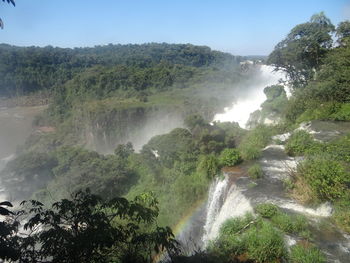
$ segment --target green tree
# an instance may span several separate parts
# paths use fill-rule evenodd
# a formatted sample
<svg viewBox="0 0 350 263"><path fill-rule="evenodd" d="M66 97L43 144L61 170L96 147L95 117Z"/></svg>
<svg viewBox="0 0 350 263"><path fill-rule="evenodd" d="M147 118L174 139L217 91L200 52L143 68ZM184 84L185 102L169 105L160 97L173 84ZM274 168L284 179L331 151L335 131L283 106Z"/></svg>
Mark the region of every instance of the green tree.
<svg viewBox="0 0 350 263"><path fill-rule="evenodd" d="M350 98L350 45L345 45L345 44L340 47L335 48L326 55L324 62L319 72L317 81L311 83L307 95L310 98L319 100L324 101L329 101L348 102ZM344 38L343 43L347 42Z"/></svg>
<svg viewBox="0 0 350 263"><path fill-rule="evenodd" d="M116 156L120 159L125 160L134 152L133 146L131 142L126 143L128 144L122 144L118 145L114 152Z"/></svg>
<svg viewBox="0 0 350 263"><path fill-rule="evenodd" d="M285 39L278 43L273 51L269 56L268 63L273 65L276 69L285 71L290 80L294 84L294 88L299 87L303 87L311 79L315 78L315 74L318 70L322 63L322 59L331 48L333 43L331 34L335 29L333 25L323 12L321 12L312 16L309 22L297 25L290 32Z"/></svg>
<svg viewBox="0 0 350 263"><path fill-rule="evenodd" d="M157 202L152 194L143 194L130 201L119 197L105 202L98 196L92 194L87 190L77 192L71 200L64 199L53 204L51 208L45 208L43 204L33 200L21 203L26 208L18 213L17 224L24 219L24 229L27 235L19 235L17 226L13 232L12 228L6 228L13 235L5 237L5 241L13 241L12 237L16 237L13 247L15 251L13 256L5 253L9 251L1 251L0 258L18 260L22 262L120 262L151 262L153 256L162 251L167 251L170 255L177 250L177 243L170 228L156 226L156 220L158 213Z"/></svg>
<svg viewBox="0 0 350 263"><path fill-rule="evenodd" d="M184 122L186 127L190 129L191 133L196 127L204 127L208 124L201 115L197 114L193 114L195 115L189 115L185 118Z"/></svg>
<svg viewBox="0 0 350 263"><path fill-rule="evenodd" d="M242 162L242 158L241 157L238 149L230 148L225 148L221 153L219 159L221 165L224 166L233 166Z"/></svg>
<svg viewBox="0 0 350 263"><path fill-rule="evenodd" d="M303 177L306 181L315 195L319 200L328 200L333 201L344 196L347 190L347 185L349 182L349 175L342 164L342 163L331 159L328 157L324 157L320 156L318 157L312 157L305 160L305 161L298 165L298 170L299 176Z"/></svg>
<svg viewBox="0 0 350 263"><path fill-rule="evenodd" d="M336 34L338 38L338 40L337 40L340 45L346 45L346 39L350 37L350 21L348 20L340 22L336 30Z"/></svg>
<svg viewBox="0 0 350 263"><path fill-rule="evenodd" d="M265 88L264 87L264 92L267 98L265 102L261 105L261 119L263 120L266 118L278 118L284 113L286 105L287 105L288 101L284 87L280 85L273 85Z"/></svg>
<svg viewBox="0 0 350 263"><path fill-rule="evenodd" d="M14 235L18 232L18 222L15 220L13 220L13 214L9 209L4 207L13 207L11 203L6 201L0 203L0 214L2 217L6 217L6 220L0 222L0 258L7 261L11 260L14 261L18 259L20 254L18 247L18 237Z"/></svg>

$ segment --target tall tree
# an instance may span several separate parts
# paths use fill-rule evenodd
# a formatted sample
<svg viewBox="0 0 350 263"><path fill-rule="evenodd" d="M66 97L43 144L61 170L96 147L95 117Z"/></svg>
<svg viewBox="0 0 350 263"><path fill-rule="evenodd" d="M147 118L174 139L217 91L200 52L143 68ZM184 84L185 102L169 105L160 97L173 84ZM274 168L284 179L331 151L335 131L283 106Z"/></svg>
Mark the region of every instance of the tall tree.
<svg viewBox="0 0 350 263"><path fill-rule="evenodd" d="M64 199L53 204L51 209L45 208L43 204L33 200L21 203L25 209L14 214L1 206L9 206L8 202L0 203L0 215L12 216L9 220L0 223L0 260L10 260L21 262L63 262L67 263L108 262L117 262L124 263L135 262L146 263L153 262L153 258L156 254L165 251L170 255L178 250L178 246L170 227L159 227L156 222L158 211L157 202L152 194L141 194L131 201L118 197L106 202L87 190L77 192L71 200ZM20 234L20 222L25 222Z"/></svg>
<svg viewBox="0 0 350 263"><path fill-rule="evenodd" d="M350 35L350 21L348 20L340 22L336 30L336 34L338 38L338 43L343 46L349 41Z"/></svg>
<svg viewBox="0 0 350 263"><path fill-rule="evenodd" d="M335 31L335 27L322 11L321 12L312 16L309 22L297 25L290 32L285 39L278 43L273 51L269 56L268 63L273 65L276 69L285 71L290 80L295 88L304 86L311 79L316 78L316 74L320 67L322 59L331 48L333 43L331 34Z"/></svg>

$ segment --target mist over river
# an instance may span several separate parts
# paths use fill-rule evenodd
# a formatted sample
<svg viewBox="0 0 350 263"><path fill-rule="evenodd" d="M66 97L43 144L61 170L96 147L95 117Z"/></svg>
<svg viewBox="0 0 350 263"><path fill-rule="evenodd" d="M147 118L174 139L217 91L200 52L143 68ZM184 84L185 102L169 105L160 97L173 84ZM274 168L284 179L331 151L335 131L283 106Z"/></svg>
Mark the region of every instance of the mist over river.
<svg viewBox="0 0 350 263"><path fill-rule="evenodd" d="M233 101L231 106L225 108L223 113L219 113L215 115L213 121L228 122L238 122L242 128L247 128L246 125L249 119L251 113L261 108L260 105L266 100L266 96L264 92L264 88L268 86L280 84L280 80L285 81L286 77L284 73L280 71L274 71L274 68L272 66L264 65L260 65L257 73L255 77L258 81L250 87L246 88L247 91L241 94ZM285 86L285 90L288 96L291 94L287 86Z"/></svg>
<svg viewBox="0 0 350 263"><path fill-rule="evenodd" d="M18 107L8 108L4 107L0 108L0 159L5 158L15 153L18 146L23 145L26 139L31 133L33 130L32 124L34 117L43 111L48 106L32 106L30 107Z"/></svg>

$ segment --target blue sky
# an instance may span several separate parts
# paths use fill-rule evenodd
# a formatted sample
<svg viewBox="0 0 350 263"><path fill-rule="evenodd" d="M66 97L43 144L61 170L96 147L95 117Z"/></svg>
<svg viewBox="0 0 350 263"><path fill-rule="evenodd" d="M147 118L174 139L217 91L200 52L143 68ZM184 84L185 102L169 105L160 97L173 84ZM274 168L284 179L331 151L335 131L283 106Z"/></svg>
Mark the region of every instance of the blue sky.
<svg viewBox="0 0 350 263"><path fill-rule="evenodd" d="M5 24L5 29L0 31L0 43L5 43L23 46L44 46L49 45L63 47L75 47L101 45L112 43L116 44L156 42L181 43L189 43L209 46L214 49L230 52L239 55L269 54L277 43L284 38L291 28L300 23L306 22L315 13L324 11L335 25L346 19L350 19L350 0L218 0L74 0L16 0L16 7L0 2L0 16Z"/></svg>

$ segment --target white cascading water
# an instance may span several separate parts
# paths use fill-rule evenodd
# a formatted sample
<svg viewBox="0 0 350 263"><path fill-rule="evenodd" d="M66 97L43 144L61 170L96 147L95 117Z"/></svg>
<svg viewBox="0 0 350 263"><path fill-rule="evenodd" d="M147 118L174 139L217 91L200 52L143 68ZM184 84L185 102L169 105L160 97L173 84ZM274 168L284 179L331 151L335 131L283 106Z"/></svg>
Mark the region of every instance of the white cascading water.
<svg viewBox="0 0 350 263"><path fill-rule="evenodd" d="M284 200L281 203L275 202L279 207L295 211L300 213L318 217L328 217L332 215L333 209L330 203L324 203L320 205L316 208L315 209L303 206L295 202L291 201L289 202Z"/></svg>
<svg viewBox="0 0 350 263"><path fill-rule="evenodd" d="M261 65L260 70L259 81L254 88L250 89L244 96L239 96L239 100L233 103L231 107L224 108L224 113L216 114L214 117L213 121L228 122L238 122L241 127L245 128L251 113L255 111L260 109L260 105L265 101L266 97L263 91L265 87L272 85L278 84L280 79L285 80L285 73L278 71L273 71L274 67L266 65ZM286 88L287 95L290 94L288 89Z"/></svg>
<svg viewBox="0 0 350 263"><path fill-rule="evenodd" d="M242 194L242 190L235 185L234 184L230 184L228 176L225 176L225 179L221 180L219 178L215 180L212 184L210 188L209 196L207 206L207 210L205 223L204 228L204 234L202 240L205 248L209 241L214 239L218 236L220 227L227 219L243 215L247 212L252 212L253 209L248 199Z"/></svg>
<svg viewBox="0 0 350 263"><path fill-rule="evenodd" d="M213 225L226 198L226 197L228 190L228 178L226 177L224 178L226 179L222 180L220 178L216 178L216 179L211 185L209 191L209 195L207 205L207 212L206 219L204 227L204 237L206 237L211 230Z"/></svg>
<svg viewBox="0 0 350 263"><path fill-rule="evenodd" d="M13 159L14 159L15 155L13 154L9 156L4 158L0 159L0 172L4 169L7 163ZM4 193L5 189L4 190L2 186L1 185L0 183L0 202L6 200L7 198L6 194ZM0 181L1 183L1 179Z"/></svg>
<svg viewBox="0 0 350 263"><path fill-rule="evenodd" d="M263 157L259 161L261 165L264 172L265 177L269 180L277 180L282 181L289 178L292 173L296 171L298 163L302 160L302 157L290 157L285 154L285 145L280 145L270 144L263 149ZM328 203L322 203L319 207L315 208L306 207L290 199L285 199L275 198L271 197L268 201L273 203L277 205L282 208L294 211L300 213L318 217L327 217L331 216L332 212L332 206ZM285 139L289 137L290 133L285 134L274 136L274 138ZM271 151L275 153L271 154Z"/></svg>
<svg viewBox="0 0 350 263"><path fill-rule="evenodd" d="M291 173L295 170L300 159L287 156L283 145L270 144L264 149L260 163L264 172L264 179L256 183L254 188L250 188L248 184L250 180L238 180L233 183L227 174L224 179L216 179L211 185L206 209L202 240L203 249L207 246L209 241L213 240L218 237L221 226L227 219L241 216L248 212L253 212L253 206L259 203L268 202L274 203L281 208L300 213L312 218L329 217L332 213L332 207L329 203L325 203L316 208L305 207L292 200L284 195L283 180L289 177ZM245 127L251 113L260 108L260 104L266 99L263 89L267 86L277 84L280 79L285 79L284 73L278 72L273 72L271 67L262 65L261 68L260 84L247 93L243 99L239 95L239 100L233 104L231 108L225 109L225 113L218 114L214 117L214 121L233 121L238 122L241 127ZM290 133L274 136L275 140L285 141L289 138ZM296 240L290 237L286 236L286 242L289 246L295 244ZM286 90L287 96L291 94Z"/></svg>

